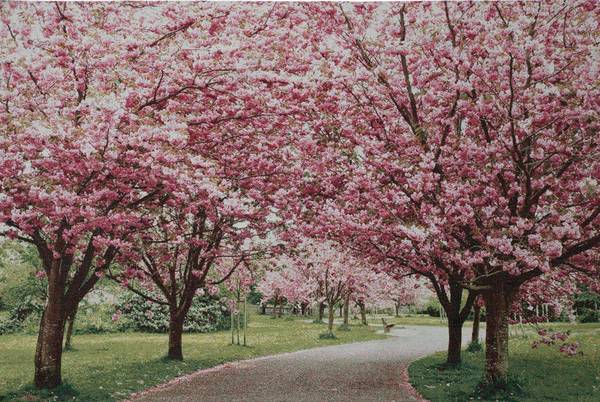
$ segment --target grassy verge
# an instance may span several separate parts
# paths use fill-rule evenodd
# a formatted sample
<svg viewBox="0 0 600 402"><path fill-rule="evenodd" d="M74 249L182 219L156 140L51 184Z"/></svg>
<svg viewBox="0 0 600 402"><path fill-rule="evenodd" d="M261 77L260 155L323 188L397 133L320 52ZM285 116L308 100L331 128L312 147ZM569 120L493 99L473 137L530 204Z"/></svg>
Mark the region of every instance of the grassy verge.
<svg viewBox="0 0 600 402"><path fill-rule="evenodd" d="M562 330L570 330L573 335L571 339L580 342L582 355L567 357L559 352L556 347L541 346L536 349L531 349L531 342L536 338L532 330L528 330L525 335L511 338L509 367L510 375L510 389L502 394L488 395L476 391L482 376L484 364L484 353L464 353L461 367L454 369L442 369L441 364L444 360L444 354L440 353L418 360L409 367L409 374L412 385L427 399L433 402L440 401L492 400L511 401L572 401L583 402L600 401L600 326L596 324L545 324L544 326Z"/></svg>
<svg viewBox="0 0 600 402"><path fill-rule="evenodd" d="M33 358L35 346L35 336L18 334L0 336L0 400L60 400L107 401L123 399L129 394L196 370L215 366L222 363L314 347L383 338L375 333L373 328L353 327L351 331L336 331L336 339L320 340L318 335L325 331L326 325L306 323L299 319L273 319L269 317L253 315L249 321L248 347L232 345L230 332L222 332L207 334L184 334L184 362L167 361L163 358L167 349L167 335L159 334L125 333L97 335L79 335L74 338L74 350L63 354L63 377L66 384L51 393L34 390L31 385L33 373Z"/></svg>

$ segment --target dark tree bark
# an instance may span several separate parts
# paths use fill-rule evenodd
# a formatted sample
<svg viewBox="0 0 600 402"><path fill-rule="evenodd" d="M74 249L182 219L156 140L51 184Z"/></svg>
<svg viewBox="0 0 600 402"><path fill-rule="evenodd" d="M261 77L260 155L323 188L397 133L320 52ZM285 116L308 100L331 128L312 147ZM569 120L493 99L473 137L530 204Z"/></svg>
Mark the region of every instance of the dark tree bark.
<svg viewBox="0 0 600 402"><path fill-rule="evenodd" d="M328 333L332 336L333 336L333 332L334 314L334 307L332 303L329 304L328 313Z"/></svg>
<svg viewBox="0 0 600 402"><path fill-rule="evenodd" d="M349 310L350 306L349 305L350 301L350 297L351 296L347 295L344 302L343 309L343 323L344 325L348 325L349 323Z"/></svg>
<svg viewBox="0 0 600 402"><path fill-rule="evenodd" d="M447 355L447 359L446 363L450 365L456 365L461 362L462 340L462 332L463 322L457 319L453 319L448 315L448 334L449 332Z"/></svg>
<svg viewBox="0 0 600 402"><path fill-rule="evenodd" d="M484 381L488 384L492 385L496 388L501 389L505 388L508 380L508 341L509 337L508 328L508 321L510 306L518 288L507 284L501 280L497 280L491 290L485 291L483 295L486 307L486 359Z"/></svg>
<svg viewBox="0 0 600 402"><path fill-rule="evenodd" d="M61 372L62 346L65 323L65 308L63 299L64 279L60 277L60 273L58 267L53 267L48 278L48 294L45 308L41 318L35 356L35 371L34 380L36 388L54 388L62 384Z"/></svg>
<svg viewBox="0 0 600 402"><path fill-rule="evenodd" d="M357 303L359 307L360 311L361 319L361 324L367 326L368 324L366 315L366 311L364 302L360 301L362 302Z"/></svg>
<svg viewBox="0 0 600 402"><path fill-rule="evenodd" d="M325 304L326 303L320 302L319 304L318 319L319 321L323 321L324 316Z"/></svg>
<svg viewBox="0 0 600 402"><path fill-rule="evenodd" d="M343 317L343 305L342 303L339 307L339 316L340 318Z"/></svg>
<svg viewBox="0 0 600 402"><path fill-rule="evenodd" d="M463 290L458 279L452 277L448 279L448 284L449 296L444 285L440 284L432 274L427 276L433 285L439 300L447 316L448 322L448 331L449 335L446 365L457 365L461 362L462 340L462 327L471 310L476 297L476 293L472 291L468 291L468 296L464 306L461 309Z"/></svg>
<svg viewBox="0 0 600 402"><path fill-rule="evenodd" d="M399 317L399 315L400 303L395 303L395 316L398 317Z"/></svg>
<svg viewBox="0 0 600 402"><path fill-rule="evenodd" d="M477 304L475 302L473 309L473 315L474 313L471 340L472 343L479 342L480 317L481 315L481 307Z"/></svg>
<svg viewBox="0 0 600 402"><path fill-rule="evenodd" d="M184 320L179 317L175 314L170 316L169 331L168 358L175 360L183 360L182 345L182 340L183 328Z"/></svg>

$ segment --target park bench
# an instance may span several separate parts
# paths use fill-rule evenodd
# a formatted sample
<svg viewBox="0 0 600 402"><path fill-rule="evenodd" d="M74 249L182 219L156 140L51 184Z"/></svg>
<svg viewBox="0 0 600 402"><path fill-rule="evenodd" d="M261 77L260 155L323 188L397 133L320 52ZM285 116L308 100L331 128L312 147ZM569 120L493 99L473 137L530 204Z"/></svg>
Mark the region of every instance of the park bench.
<svg viewBox="0 0 600 402"><path fill-rule="evenodd" d="M391 329L392 328L396 325L394 324L388 324L385 320L384 318L381 319L383 324L384 329L384 333L389 333Z"/></svg>

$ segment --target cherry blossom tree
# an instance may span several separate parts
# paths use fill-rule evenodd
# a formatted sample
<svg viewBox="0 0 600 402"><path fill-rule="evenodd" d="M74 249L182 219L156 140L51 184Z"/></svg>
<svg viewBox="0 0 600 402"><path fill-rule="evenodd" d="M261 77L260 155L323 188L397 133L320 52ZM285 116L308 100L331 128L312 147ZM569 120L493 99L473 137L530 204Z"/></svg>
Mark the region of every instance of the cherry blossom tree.
<svg viewBox="0 0 600 402"><path fill-rule="evenodd" d="M286 300L285 294L287 289L289 289L290 284L285 277L280 271L272 271L268 270L265 274L258 286L257 289L262 295L261 303L266 304L271 301L273 305L273 317L281 317L283 306Z"/></svg>
<svg viewBox="0 0 600 402"><path fill-rule="evenodd" d="M288 255L284 255L275 260L273 271L267 273L264 281L260 284L259 289L266 299L277 298L306 303L313 299L320 305L327 303L328 310L328 335L333 337L333 330L335 307L339 302L346 305L345 312L346 318L348 313L350 300L356 294L364 294L371 269L338 244L330 241L319 241L311 239L303 238Z"/></svg>
<svg viewBox="0 0 600 402"><path fill-rule="evenodd" d="M56 4L30 4L4 3L0 9L0 38L3 57L0 120L6 129L0 143L0 218L2 234L35 244L38 249L48 281L48 297L41 323L35 361L35 386L53 388L61 383L61 346L65 319L73 314L79 301L91 290L119 253L124 257L145 242L138 235L156 224L157 209L181 206L189 186L187 169L196 169L195 183L210 189L219 211L205 211L214 231L223 211L236 211L240 205L228 205L231 200L250 199L258 203L252 206L265 218L269 211L261 207L272 200L273 192L282 188L277 176L281 158L269 153L283 151L287 135L273 130L283 124L268 104L270 98L255 96L272 84L262 78L250 39L264 15L257 10L201 4L186 8L178 5ZM201 227L201 211L193 210L197 220L189 224ZM173 219L171 215L166 221L182 223L190 216ZM204 251L205 243L196 244L194 253ZM186 237L190 241L204 241L195 234ZM225 181L224 196L215 193ZM259 184L270 178L268 189Z"/></svg>
<svg viewBox="0 0 600 402"><path fill-rule="evenodd" d="M423 274L432 275L458 296L464 288L483 294L487 315L485 381L500 387L506 385L508 362L508 309L523 284L550 271L565 275L597 275L599 208L597 193L599 166L597 135L598 117L597 59L598 7L593 1L578 1L567 5L532 3L513 4L485 3L359 5L311 6L317 28L313 30L321 62L330 66L327 85L331 105L322 102L321 110L337 108L336 133L350 143L358 161L354 179L339 186L353 190L348 197L350 205L364 198L378 207L351 214L362 218L357 225L393 223L369 234L374 245L385 244L384 253L406 260L408 268L421 258L427 260Z"/></svg>
<svg viewBox="0 0 600 402"><path fill-rule="evenodd" d="M98 8L98 14L87 12L83 5L67 10L67 5L5 3L2 7L1 46L3 57L0 121L5 129L0 144L0 218L4 235L32 243L38 250L48 282L48 296L40 325L35 361L35 384L39 387L53 387L61 384L61 351L65 319L75 311L78 303L93 287L131 236L146 225L143 208L164 204L178 179L171 168L177 163L168 136L155 131L163 123L151 121L132 125L133 112L125 108L125 94L128 87L138 85L136 81L119 75L119 71L127 70L128 43L122 39L124 32L115 32L116 25L135 30L136 26L110 7Z"/></svg>

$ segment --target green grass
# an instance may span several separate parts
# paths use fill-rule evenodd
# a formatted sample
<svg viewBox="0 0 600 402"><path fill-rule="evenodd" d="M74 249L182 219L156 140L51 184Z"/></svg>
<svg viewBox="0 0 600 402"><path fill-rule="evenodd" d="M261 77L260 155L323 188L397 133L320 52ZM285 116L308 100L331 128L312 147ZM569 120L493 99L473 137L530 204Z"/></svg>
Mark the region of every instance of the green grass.
<svg viewBox="0 0 600 402"><path fill-rule="evenodd" d="M35 336L19 334L0 336L0 400L62 400L103 401L120 400L132 393L196 370L215 366L227 362L321 346L376 339L382 339L384 335L376 335L373 328L353 327L351 331L336 331L336 339L319 340L319 336L325 329L326 325L306 323L299 319L289 320L253 315L249 321L247 347L232 345L230 332L220 332L208 334L185 334L183 339L185 360L181 362L164 360L167 349L167 334L125 333L74 336L74 350L63 354L63 379L66 384L51 393L33 390L32 384Z"/></svg>
<svg viewBox="0 0 600 402"><path fill-rule="evenodd" d="M560 353L556 347L542 346L536 349L531 349L531 342L536 338L532 330L528 329L525 336L513 336L509 343L510 347L509 370L510 374L509 391L489 397L474 393L482 378L484 363L484 352L472 353L463 352L463 362L458 369L441 369L445 354L440 353L418 360L409 367L409 374L412 385L427 399L433 402L440 401L464 401L472 399L510 401L570 401L585 402L600 401L600 324L553 324L543 324L543 326L563 330L570 330L573 336L568 341L578 341L583 355L568 357Z"/></svg>

